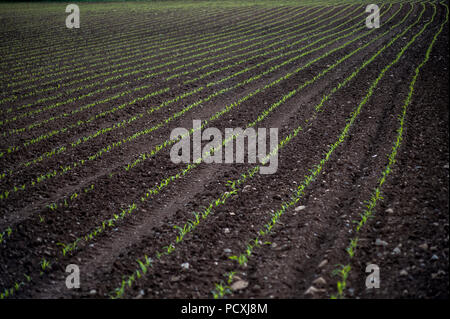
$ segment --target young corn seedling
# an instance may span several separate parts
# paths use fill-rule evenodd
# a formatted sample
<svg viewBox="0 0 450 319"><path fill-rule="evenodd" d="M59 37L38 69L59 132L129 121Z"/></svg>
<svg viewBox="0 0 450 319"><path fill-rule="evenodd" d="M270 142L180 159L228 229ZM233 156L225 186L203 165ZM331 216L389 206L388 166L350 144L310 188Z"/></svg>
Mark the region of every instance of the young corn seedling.
<svg viewBox="0 0 450 319"><path fill-rule="evenodd" d="M9 227L2 233L0 233L0 245L5 239L10 237L12 233L12 231L11 227Z"/></svg>
<svg viewBox="0 0 450 319"><path fill-rule="evenodd" d="M226 287L222 281L220 284L217 284L216 282L215 288L211 293L213 294L213 298L216 299L217 299L221 298L232 291L230 289L227 285Z"/></svg>
<svg viewBox="0 0 450 319"><path fill-rule="evenodd" d="M334 275L338 275L341 279L341 280L337 282L337 295L333 295L332 298L335 299L340 299L344 297L344 291L346 287L347 283L347 278L349 273L351 269L350 265L343 266L345 265L338 265L339 268L335 269L332 273Z"/></svg>
<svg viewBox="0 0 450 319"><path fill-rule="evenodd" d="M230 272L225 274L225 275L227 278L227 283L230 285L234 277L234 275L237 273L234 271Z"/></svg>
<svg viewBox="0 0 450 319"><path fill-rule="evenodd" d="M354 238L350 240L352 241L351 242L349 246L349 247L346 248L347 253L349 254L350 258L353 258L355 253L356 248L358 240L358 238Z"/></svg>
<svg viewBox="0 0 450 319"><path fill-rule="evenodd" d="M246 265L246 264L248 260L247 256L243 254L242 254L238 256L230 256L229 259L234 260L236 260L241 266Z"/></svg>
<svg viewBox="0 0 450 319"><path fill-rule="evenodd" d="M143 274L146 274L148 270L148 266L152 267L151 262L153 261L145 255L144 257L145 261L145 263L138 259L137 258L137 262L138 262Z"/></svg>
<svg viewBox="0 0 450 319"><path fill-rule="evenodd" d="M44 258L43 258L40 263L42 271L41 270L41 275L47 270L51 267L51 265L49 261L48 261Z"/></svg>
<svg viewBox="0 0 450 319"><path fill-rule="evenodd" d="M182 241L184 237L188 232L190 227L189 228L188 224L185 224L183 228L182 228L179 226L176 225L173 227L179 231L179 235L176 238L176 242L178 243Z"/></svg>

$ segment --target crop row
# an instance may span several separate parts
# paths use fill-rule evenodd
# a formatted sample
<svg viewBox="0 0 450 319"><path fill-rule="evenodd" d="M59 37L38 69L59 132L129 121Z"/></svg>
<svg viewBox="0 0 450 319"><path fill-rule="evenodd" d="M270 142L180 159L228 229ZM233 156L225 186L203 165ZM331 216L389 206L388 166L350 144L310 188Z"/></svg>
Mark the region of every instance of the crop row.
<svg viewBox="0 0 450 319"><path fill-rule="evenodd" d="M308 25L307 28L321 24L318 28L302 33L297 33L306 29L304 28L283 33L283 38L278 41L274 42L267 46L239 54L234 54L226 58L213 62L209 64L205 64L196 69L182 72L166 77L166 81L183 76L185 76L192 72L196 72L228 61L234 59L249 55L251 56L231 64L226 65L220 68L216 68L195 78L183 81L183 84L190 84L213 74L222 72L231 68L250 61L254 59L278 52L294 46L311 38L321 35L321 34L330 32L344 25L345 23L340 24L332 29L326 29L326 28L340 20L344 20L359 9L357 7L354 11L350 12L343 16L340 16L343 12L338 12L325 19L322 19L318 22L310 23L322 17L322 15L316 17L308 21ZM315 33L307 37L302 38L293 42L289 42L297 38L301 35L309 34L320 30L325 29L325 31ZM271 39L267 39L243 48L246 49L271 41ZM357 19L360 15L359 15L345 22L348 23L353 20ZM288 44L284 46L280 46L280 43L288 42ZM250 55L262 51L264 53L256 55ZM276 49L268 50L268 49L276 46ZM337 20L333 19L337 16L340 18ZM304 22L297 26L297 27L305 24ZM323 24L328 21L331 21L325 24Z"/></svg>
<svg viewBox="0 0 450 319"><path fill-rule="evenodd" d="M145 63L140 63L144 60L139 60L140 64L120 69L115 69L111 71L99 73L93 76L75 80L61 84L33 91L21 96L24 97L28 97L43 93L52 91L76 84L92 80L97 78L114 74L119 74L119 76L115 76L87 85L81 87L91 87L98 84L103 84L119 77L122 77L124 72L132 70L126 73L127 76L151 71L157 68L161 68L173 64L179 63L199 56L200 55L189 56L182 58L176 54L171 55L159 61L169 60L169 62L160 64L156 66L140 69L137 68L148 65L152 65L154 61L152 61ZM184 52L183 55L188 55L197 52L199 52L203 49L207 49L215 46L214 43L206 47L194 49L194 50ZM147 56L145 60L150 60L158 54L151 56ZM19 98L15 95L6 99L14 99ZM224 50L234 45L232 44L221 49ZM19 106L19 109L30 106L29 105ZM71 93L78 91L73 89L68 91ZM215 52L220 51L220 48L216 48ZM131 61L128 61L121 64L126 64ZM247 33L251 33L250 29ZM126 59L130 59L129 55ZM174 60L170 61L171 57ZM50 98L46 99L50 101Z"/></svg>
<svg viewBox="0 0 450 319"><path fill-rule="evenodd" d="M129 124L135 120L143 117L144 113L141 113L137 115L133 115L127 119L118 122L107 128L98 131L85 137L78 139L76 143L71 143L72 146L76 146L85 141L93 137L99 136L99 133L109 132L113 129L123 127L123 123ZM240 71L224 78L226 80L261 66L276 59L283 57L283 56L299 52L299 50L293 50L277 56L274 58L268 59L253 66ZM59 154L67 149L65 146L63 146L48 152L44 152L45 156L43 155L38 156L37 159L25 163L25 166L29 166L31 163L35 163L44 159L44 157L48 158L54 155ZM312 37L312 36L301 38L301 39L284 47L277 46L277 49L271 51L265 50L264 54L257 55L247 59L241 60L242 61L247 61L251 59L280 51L304 41ZM302 47L300 51L302 51L311 46L329 37L334 36L347 30L353 27L332 34L318 40L310 43L306 46ZM348 22L347 21L329 30L313 35L316 36L324 33L328 33L335 29L340 27ZM217 82L211 82L205 86L207 87L218 84L224 81L219 81ZM223 70L229 67L216 69L214 70ZM203 78L205 75L201 75L197 79ZM194 82L195 79L191 79L190 82ZM206 87L199 87L202 89ZM16 151L19 148L15 148ZM211 73L209 72L205 74Z"/></svg>
<svg viewBox="0 0 450 319"><path fill-rule="evenodd" d="M135 44L136 37L141 36L142 38L142 34L132 35L137 32L133 28L131 32L126 32L123 36L119 36L116 40L114 37L107 42L113 49L115 45L123 46L123 41L125 41L128 36ZM170 37L165 40L161 39L161 33L151 36L146 39L149 41L158 40L162 43L173 41L175 39L171 36L177 36L178 41L189 38L185 35L180 37L175 31L165 33L165 35ZM95 42L89 45L86 45L80 48L83 51L77 51L77 53L84 53L89 52L89 50L95 49L94 51L101 47L105 47L105 43L101 40L100 43ZM66 57L66 54L60 54L68 51L62 50L55 52L62 62L62 58ZM146 28L145 23L137 24L138 31ZM21 70L25 68L25 66L17 66L13 71ZM249 17L246 10L243 14L243 18ZM238 13L238 18L240 15ZM71 50L73 51L73 46ZM190 20L186 21L189 22Z"/></svg>
<svg viewBox="0 0 450 319"><path fill-rule="evenodd" d="M198 60L185 64L180 65L176 67L151 74L151 76L155 76L168 72L172 72L182 68L188 67L192 65L198 64L221 56L225 54L228 54L245 49L246 48L242 48L229 52L225 52L218 55L212 56L208 56L202 59ZM68 101L63 101L65 102L61 102L35 110L33 110L3 121L0 124L4 124L45 111L53 109L57 106L65 105ZM122 73L118 76L113 77L105 79L102 83L108 82L114 79L120 78L143 72L143 70L135 70L126 73ZM155 67L145 69L144 71L150 71L167 65L167 63L162 65L158 65ZM273 36L280 34L283 30L279 30L263 36ZM144 79L149 79L150 75L147 74L145 77L138 78L136 81ZM29 106L33 104L28 104L26 105L22 105L17 109L22 108ZM11 132L18 132L23 131L23 129L18 129ZM270 39L260 42L261 43L269 40ZM256 43L251 46L258 45ZM186 59L190 59L193 57L189 57ZM260 36L258 39L262 37ZM252 39L255 40L256 38ZM49 98L46 99L49 100ZM39 101L42 102L42 100Z"/></svg>
<svg viewBox="0 0 450 319"><path fill-rule="evenodd" d="M98 233L97 229L95 232L94 230L94 234L97 234ZM92 237L94 235L92 234L88 234ZM119 215L122 216L124 216L124 214ZM69 245L68 247L70 247ZM109 221L109 223L110 223L110 222Z"/></svg>
<svg viewBox="0 0 450 319"><path fill-rule="evenodd" d="M334 7L335 6L346 3L348 4L348 1L339 1L341 2L334 3ZM318 4L314 5L317 6L317 5ZM66 52L66 50L63 51ZM320 4L319 5L320 7Z"/></svg>
<svg viewBox="0 0 450 319"><path fill-rule="evenodd" d="M147 268L152 267L153 261L155 259L159 259L164 255L169 255L176 249L176 245L180 243L186 234L192 232L202 220L207 218L214 208L224 204L227 198L237 193L237 189L255 175L260 166L255 166L242 175L238 180L232 181L228 181L228 185L232 189L223 193L206 208L198 213L193 213L194 218L183 225L175 227L179 233L174 242L162 248L162 252L156 252L154 259L146 257L145 255L144 261L138 260L138 268L129 276L123 279L121 285L115 290L113 298L121 297L127 287L131 287L133 283L147 273ZM279 142L278 148L273 152L277 152L282 148L301 132L304 128L299 126ZM302 86L290 92L277 102L272 105L272 107L283 103L288 99L298 93ZM364 64L358 70L350 75L346 80L335 87L337 90L341 88L368 64ZM227 290L222 283L217 285L216 289L214 293L217 298ZM320 104L317 104L314 115L305 122L307 126L311 125L314 119L321 110ZM320 171L316 172L312 171L311 175L304 180L309 184ZM238 260L242 263L246 261L245 254L238 256L232 256L232 259ZM260 241L257 239L252 241L253 245L247 247L247 251L251 250L254 245L259 245ZM327 155L324 160L320 162L323 165L337 146L335 146ZM345 136L349 128L346 128L341 136ZM233 273L229 273L228 277L231 281L233 277ZM282 207L287 210L288 206L285 202ZM326 100L327 95L323 97L322 101ZM347 126L351 126L351 120ZM340 137L338 143L342 142ZM407 15L408 17L412 9L410 11ZM273 226L267 226L271 229ZM301 187L300 185L299 189L304 189ZM269 154L269 157L274 154ZM380 50L377 55L381 52Z"/></svg>
<svg viewBox="0 0 450 319"><path fill-rule="evenodd" d="M106 62L103 49L98 53L90 52L90 54L79 58L74 64L56 68L57 72L50 72L49 70L45 69L33 74L33 78L15 82L9 82L7 87L15 86L31 82L42 82L44 79L49 77L53 78L59 75L65 74L76 68L79 74L84 74L89 71L82 73L79 72L85 69L91 69L97 66L108 66L131 57L141 55L143 55L143 52L148 53L158 52L159 54L167 48L172 50L178 47L185 46L193 42L192 37L185 39L177 39L169 38L156 42L152 41L152 37L146 38L144 43L142 39L142 35L136 37L136 39L128 38L126 43L120 43L120 45L115 45L111 44L114 54L107 57L111 58ZM230 27L222 32L225 35L235 29L238 29L238 26L244 27L252 22L254 23L259 20L265 20L264 18L258 17L258 19L242 22L236 26ZM200 41L212 37L204 35L200 38L195 39L195 41ZM134 55L129 54L134 52ZM83 52L77 52L80 54ZM96 61L98 63L92 63Z"/></svg>
<svg viewBox="0 0 450 319"><path fill-rule="evenodd" d="M130 205L129 209L121 212L119 216L119 214L116 216L118 217L114 216L115 220L117 218L120 218L120 216L125 216L125 215L130 213L131 212L135 209L133 205ZM94 231L93 233L87 235L87 238L89 238L93 236L95 236L96 233L98 233L98 231ZM260 120L264 117L259 117L259 121ZM102 222L102 227L106 227L104 225ZM65 247L69 247L71 246L67 246ZM266 115L268 114L266 113L265 113Z"/></svg>
<svg viewBox="0 0 450 319"><path fill-rule="evenodd" d="M100 226L96 227L93 231L84 236L79 238L73 242L65 245L64 254L75 249L80 241L84 239L86 241L92 240L93 238L104 231L108 227L116 226L116 221L123 219L129 214L136 210L137 206L137 203L133 203L128 206L134 208L126 213L128 214L115 215L111 218L102 222ZM151 197L157 194L171 182L187 174L204 160L200 158L198 161L188 165L178 173L167 178L158 183L155 187L148 189L146 193L141 198L141 204L146 201ZM256 120L248 124L246 128L252 127L263 120L272 112L299 91L309 84L314 82L319 76L316 76L315 78L303 84L296 90L291 92L259 114ZM196 130L205 128L208 121L204 121L200 128L192 129L186 135L191 135ZM218 117L219 112L210 119L213 120ZM156 147L154 151L158 151L162 148ZM239 101L249 99L244 97ZM223 144L230 142L226 139ZM218 150L217 146L214 150ZM322 72L324 75L326 72ZM166 142L170 143L172 142L168 141Z"/></svg>
<svg viewBox="0 0 450 319"><path fill-rule="evenodd" d="M197 14L193 11L175 12L175 11L171 14L177 13L178 15L176 19L172 14L171 16L172 19L170 24L160 24L165 19L164 15L159 17L158 16L157 12L143 12L142 18L146 16L146 25L149 27L157 27L176 26L181 22L198 21L198 16L194 20L188 19ZM62 43L45 42L45 40L51 40L59 35L56 33L62 29L60 24L55 25L52 20L51 22L38 37L33 38L34 43L42 45L30 48L30 50L34 50L44 46L48 43L54 44L57 49L61 48L64 44ZM85 7L83 11L85 24L94 27L98 27L109 21L110 15L103 13L99 14L87 13ZM37 21L33 24L32 16L29 16L30 19L22 27L25 33L29 29L35 29L37 26L42 25L42 21ZM104 37L108 40L112 35L105 29L101 28L98 33L94 34L92 40L100 40ZM119 30L128 23L137 21L133 18L125 16L118 24ZM14 48L17 44L21 45L21 41L16 38L12 37L5 43ZM225 13L226 11L221 8L212 8L206 13L210 14ZM8 31L5 25L12 24L13 21L8 22L4 16L5 21L4 36ZM2 49L1 53L5 53L12 50L7 50L7 47ZM134 28L142 27L143 25L138 24L131 26ZM40 16L48 11L44 10L37 14ZM14 29L9 31L11 33L17 30L17 26ZM19 53L23 55L23 52L14 52L11 55ZM72 45L71 39L69 39L68 45ZM236 9L237 13L243 9ZM55 16L50 14L51 18L55 18ZM163 29L157 31L169 31L164 29ZM20 20L15 17L16 22ZM210 16L206 18L215 18ZM181 12L182 17L179 16Z"/></svg>
<svg viewBox="0 0 450 319"><path fill-rule="evenodd" d="M105 45L112 45L116 43L121 43L128 38L133 39L137 36L143 36L142 29L153 30L158 26L161 25L161 21L153 21L149 25L148 21L138 23L133 23L131 29L127 29L127 32L112 35L108 30L106 35L101 34L89 39L96 45L84 46L78 48L77 53L84 53L91 49L99 47L105 47ZM208 12L202 19L206 20L206 27L213 27L219 22L230 18L228 14L223 14L216 16L218 12L224 12L221 10ZM195 29L197 25L201 26L203 29L205 26L205 21L199 21L197 14L192 17L186 16L171 21L171 25L175 26L181 22ZM54 51L58 57L58 53L65 52L66 48L62 47L65 46L73 48L73 42L77 41L76 37L67 43L61 43L60 39L55 39L59 44L53 43L52 48L57 49L61 48L59 51ZM155 40L160 39L162 33L166 37L170 37L177 34L177 30L173 30L167 33L168 30L160 29L157 35L148 37L147 40ZM248 9L233 13L239 18L245 19L249 17L246 13L255 11ZM42 44L38 47L33 49L28 47L27 56L33 56L33 54L42 52ZM126 20L115 26L116 27L130 26L130 21ZM18 75L27 72L25 69L22 73L14 72ZM14 57L16 60L22 56L16 55ZM207 24L211 22L211 18L214 24ZM135 17L131 21L136 22ZM19 44L23 46L23 41ZM22 51L24 47L19 47ZM49 37L45 36L46 40ZM172 38L166 39L171 40Z"/></svg>
<svg viewBox="0 0 450 319"><path fill-rule="evenodd" d="M150 260L148 258L144 258L144 261L146 263ZM47 262L46 264L45 262L41 264L41 266L42 268L42 265L45 265L43 264L47 265ZM146 264L142 263L141 268L143 271L142 265L143 265L146 266L144 265ZM170 250L170 247L167 249ZM195 219L198 220L198 218Z"/></svg>
<svg viewBox="0 0 450 319"><path fill-rule="evenodd" d="M278 223L282 215L291 207L297 204L304 195L307 187L315 180L334 151L346 138L349 130L360 113L361 109L368 101L379 81L387 70L395 63L390 63L382 72L377 79L370 87L366 96L359 105L357 109L353 112L339 138L331 147L319 163L311 168L310 173L291 196L290 201L282 203L280 208L272 214L269 221L259 230L254 238L247 241L247 245L242 253L228 258L235 260L241 266L247 264L248 258L252 255L254 250L262 245L265 236L272 232L273 227ZM231 293L230 284L233 280L234 276L238 270L224 274L228 281L224 282L216 283L212 293L215 298L221 298L226 294ZM349 266L344 266L341 270L341 275L346 278L349 270ZM338 290L341 294L345 286L345 280L338 283ZM356 242L352 239L351 246Z"/></svg>
<svg viewBox="0 0 450 319"><path fill-rule="evenodd" d="M406 116L408 107L412 100L414 93L414 88L421 69L425 65L429 59L431 51L438 37L442 31L446 23L448 23L448 6L444 3L440 3L446 7L446 18L434 36L426 51L425 57L420 64L416 67L414 75L409 85L409 92L402 106L402 110L398 117L399 121L399 126L397 130L397 134L393 142L391 153L387 155L388 162L383 170L379 179L377 185L373 191L369 200L365 201L366 208L360 215L361 219L357 222L354 232L356 236L351 239L346 251L351 261L354 257L356 252L360 231L370 218L374 215L376 207L379 201L383 200L382 191L384 185L396 162L396 157L402 142ZM339 268L336 268L333 273L338 275L341 279L337 281L337 293L331 297L334 299L343 298L347 283L347 279L351 269L350 262L345 265L339 265ZM428 24L433 21L436 13L436 7L431 19ZM426 29L423 29L415 35L419 35Z"/></svg>
<svg viewBox="0 0 450 319"><path fill-rule="evenodd" d="M70 165L63 167L59 170L53 170L41 175L37 177L36 181L32 181L33 186L38 183L66 173L76 167L82 166L88 162L97 159L106 152L110 152L114 148L121 146L125 143L135 139L137 137L145 135L157 129L167 123L180 116L194 107L200 105L201 103L232 89L242 86L262 77L263 76L276 70L283 66L296 60L310 53L326 47L331 44L349 35L344 35L331 40L331 41L311 50L296 56L280 64L273 66L261 74L254 76L231 87L215 92L205 99L196 102L190 105L149 129L144 130L122 139L103 148L99 151L85 159L79 160ZM374 29L356 37L340 46L333 49L325 53L319 57L310 61L309 62L284 76L279 78L262 88L259 88L245 96L246 99L269 88L278 83L289 78L319 60L345 47L363 37L375 31ZM0 195L0 199L6 199L11 192L15 192L26 189L26 183L20 186L16 186L9 191L4 192ZM142 156L131 164L127 164L129 169L142 160ZM361 47L355 51L355 53L363 48ZM371 42L379 38L375 37ZM355 33L357 29L350 33ZM401 10L399 9L396 14Z"/></svg>
<svg viewBox="0 0 450 319"><path fill-rule="evenodd" d="M121 109L125 106L131 104L125 103L118 107L113 107L112 109L105 112L100 112L99 114L92 116L89 120L85 121L78 121L68 127L61 129L57 130L53 130L49 132L43 134L36 138L27 141L22 145L26 146L40 142L50 137L56 136L59 133L68 131L71 128L82 125L87 122L91 122L92 120L97 118L106 114L110 114L116 110ZM63 147L46 152L46 156L41 155L36 158L39 158L50 157L57 154L61 153L61 150L67 148L63 146ZM118 122L112 126L115 127L120 127L116 124L124 123L125 122L129 124L131 119L133 122L137 117L133 115L128 119ZM10 153L14 152L20 149L20 146L13 146L8 148L7 152ZM85 109L93 105L98 105L93 103L86 106L81 107L81 109ZM164 101L158 109L169 104L166 103ZM4 172L0 178L4 178L6 175ZM210 83L206 85L209 86L213 85L215 83ZM71 112L78 112L78 108ZM31 163L27 161L26 165L28 166ZM177 101L178 97L172 100L173 101ZM130 102L132 103L136 102L136 99ZM265 63L261 63L256 66L262 65ZM302 48L302 50L306 48L311 45ZM69 114L63 114L67 116L71 114ZM10 170L9 174L13 173ZM181 94L186 95L187 93ZM110 101L109 97L107 100ZM243 72L238 72L239 74ZM142 113L139 118L141 118Z"/></svg>
<svg viewBox="0 0 450 319"><path fill-rule="evenodd" d="M194 39L190 38L188 43L177 43L165 46L161 46L159 43L153 44L149 47L142 47L142 40L138 37L139 45L135 54L130 56L123 53L120 54L119 60L125 60L125 62L114 64L116 68L120 66L129 64L134 62L131 58L136 57L140 57L140 60L148 60L163 56L170 52L171 57L180 56L181 51L183 56L198 51L203 48L187 51L199 45L211 44L208 46L204 47L205 49L216 46L213 44L219 41L227 43L228 42L233 41L233 36L239 35L235 40L244 38L247 33L255 32L254 31L253 27L257 25L264 25L273 26L283 21L293 18L289 16L279 20L277 15L275 13L275 17L261 21L244 22L240 28L230 27L233 31L226 30L219 33L214 33L211 35L203 35L200 37ZM56 78L46 82L36 83L36 84L11 90L10 93L15 93L26 90L29 90L39 86L49 85L58 81L67 81L73 78L69 75L68 77ZM45 78L48 75L44 75L41 77L30 79L15 83L13 85L20 85ZM87 74L93 73L91 66L87 71L77 72L77 76L83 76ZM115 61L102 62L108 70ZM103 69L95 69L95 73L100 71ZM232 40L226 41L224 40L229 38ZM128 48L129 46L127 41L126 47ZM100 52L104 52L103 47ZM152 51L148 51L151 49L155 49ZM149 53L155 52L155 54L151 54ZM12 86L11 82L8 86Z"/></svg>
<svg viewBox="0 0 450 319"><path fill-rule="evenodd" d="M174 20L174 14L178 14L188 12L192 14L204 14L212 11L227 12L229 11L230 7L222 4L215 6L208 5L207 8L201 4L198 6L194 6L187 4L182 8L169 7L163 8L158 8L147 6L141 6L138 8L130 8L130 6L122 7L118 7L118 3L113 6L120 9L117 11L122 11L137 15L135 11L139 10L138 14L153 14L147 17L154 20L152 20L160 23L164 21L166 25L172 25L172 23L167 23L167 16ZM56 17L60 16L61 9L51 12L49 11L50 7L42 7L41 10L34 10L27 15L28 20L20 27L34 30L38 25L42 25L42 16L46 13L46 18L53 19ZM90 26L95 22L99 23L93 26L99 26L110 20L108 8L100 12L94 12L90 10L90 7L83 7L83 13L85 21L88 21ZM248 2L241 5L232 7L233 11L238 11L242 8L247 9L250 7L253 11L264 9L265 5L255 4L249 4ZM14 21L14 22L18 23L17 16L11 21L7 21L6 12L2 5L2 11L5 15L3 17L7 25ZM48 27L49 30L52 26L57 32L62 29L59 23L56 27L51 20L51 23ZM99 34L103 34L104 29L99 30ZM20 8L20 13L26 12ZM138 18L143 18L147 16L142 15ZM37 17L41 18L38 20L32 20ZM8 30L12 32L16 28ZM8 31L5 25L5 31ZM159 20L154 19L156 16ZM15 12L12 14L16 14L19 12ZM14 40L13 38L9 40Z"/></svg>

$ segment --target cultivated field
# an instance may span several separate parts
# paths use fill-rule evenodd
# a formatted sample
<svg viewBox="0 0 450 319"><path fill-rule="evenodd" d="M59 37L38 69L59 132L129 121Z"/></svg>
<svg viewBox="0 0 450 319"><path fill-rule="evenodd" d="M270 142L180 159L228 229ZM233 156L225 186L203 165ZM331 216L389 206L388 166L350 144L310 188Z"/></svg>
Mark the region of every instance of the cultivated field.
<svg viewBox="0 0 450 319"><path fill-rule="evenodd" d="M448 212L449 154L448 119L449 52L448 47L448 1L380 1L380 28L365 27L367 1L297 1L253 1L80 3L80 29L66 29L65 3L25 4L0 4L0 298L448 298L449 217ZM172 129L179 127L192 129L193 120L202 120L202 128L278 128L278 171L274 174L260 174L261 163L215 164L200 162L174 164L170 158ZM379 289L366 289L367 264L378 264L381 280ZM66 265L80 266L81 288L66 288Z"/></svg>

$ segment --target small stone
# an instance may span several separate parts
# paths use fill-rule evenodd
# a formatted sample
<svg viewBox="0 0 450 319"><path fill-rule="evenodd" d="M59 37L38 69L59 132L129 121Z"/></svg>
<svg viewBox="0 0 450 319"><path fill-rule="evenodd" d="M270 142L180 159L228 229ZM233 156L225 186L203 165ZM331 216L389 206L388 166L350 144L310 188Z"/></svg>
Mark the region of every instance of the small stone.
<svg viewBox="0 0 450 319"><path fill-rule="evenodd" d="M375 245L378 246L382 246L386 247L388 244L387 242L382 240L378 238L377 238L375 242Z"/></svg>
<svg viewBox="0 0 450 319"><path fill-rule="evenodd" d="M235 282L231 285L231 290L234 291L240 290L244 289L248 287L248 282L243 280L239 280Z"/></svg>
<svg viewBox="0 0 450 319"><path fill-rule="evenodd" d="M225 234L229 234L230 233L230 229L228 228L224 228L224 230L223 230Z"/></svg>
<svg viewBox="0 0 450 319"><path fill-rule="evenodd" d="M305 291L304 295L311 295L309 296L315 295L318 291L318 289L313 286L311 286Z"/></svg>
<svg viewBox="0 0 450 319"><path fill-rule="evenodd" d="M392 251L393 255L399 255L401 253L401 249L399 247L395 247L397 248L394 248L393 253Z"/></svg>
<svg viewBox="0 0 450 319"><path fill-rule="evenodd" d="M387 213L392 214L394 211L392 208L389 208L384 211Z"/></svg>
<svg viewBox="0 0 450 319"><path fill-rule="evenodd" d="M434 254L433 256L432 254L431 260L437 260L440 258L438 256Z"/></svg>
<svg viewBox="0 0 450 319"><path fill-rule="evenodd" d="M190 266L188 262L181 264L181 267L184 269L189 269L189 265Z"/></svg>
<svg viewBox="0 0 450 319"><path fill-rule="evenodd" d="M326 285L326 281L323 277L319 277L317 278L313 281L313 285L317 286L318 287L324 287Z"/></svg>
<svg viewBox="0 0 450 319"><path fill-rule="evenodd" d="M420 248L426 251L427 249L428 251L428 244L426 243L419 245L419 249Z"/></svg>
<svg viewBox="0 0 450 319"><path fill-rule="evenodd" d="M170 279L171 282L176 282L180 280L180 277L176 276L172 276Z"/></svg>
<svg viewBox="0 0 450 319"><path fill-rule="evenodd" d="M408 274L407 270L406 269L402 269L404 270L401 270L399 274L401 275L399 276L407 276Z"/></svg>
<svg viewBox="0 0 450 319"><path fill-rule="evenodd" d="M235 216L235 213L234 212L230 212L229 215L231 216Z"/></svg>
<svg viewBox="0 0 450 319"><path fill-rule="evenodd" d="M303 206L299 206L295 208L296 213L297 212L305 209L307 207L305 206L301 205Z"/></svg>
<svg viewBox="0 0 450 319"><path fill-rule="evenodd" d="M304 295L307 296L316 296L318 294L325 292L325 289L320 289L313 287L315 286L311 286L305 291Z"/></svg>
<svg viewBox="0 0 450 319"><path fill-rule="evenodd" d="M242 192L247 193L245 192L250 192L251 190L251 186L250 185L246 185L246 187L245 185L242 191Z"/></svg>
<svg viewBox="0 0 450 319"><path fill-rule="evenodd" d="M284 251L289 250L289 246L286 244L279 246L277 245L273 248L274 250L279 251Z"/></svg>
<svg viewBox="0 0 450 319"><path fill-rule="evenodd" d="M327 261L329 260L325 259L319 263L318 268L322 268L329 262Z"/></svg>
<svg viewBox="0 0 450 319"><path fill-rule="evenodd" d="M231 249L227 248L225 250L224 248L224 253L229 254L232 252Z"/></svg>
<svg viewBox="0 0 450 319"><path fill-rule="evenodd" d="M92 289L92 291L91 289L89 293L92 295L95 295L97 293L95 289Z"/></svg>
<svg viewBox="0 0 450 319"><path fill-rule="evenodd" d="M354 288L350 288L348 289L349 295L353 297L355 292L355 289Z"/></svg>
<svg viewBox="0 0 450 319"><path fill-rule="evenodd" d="M275 242L271 244L272 249L273 248L276 248L278 246L277 243L276 244Z"/></svg>

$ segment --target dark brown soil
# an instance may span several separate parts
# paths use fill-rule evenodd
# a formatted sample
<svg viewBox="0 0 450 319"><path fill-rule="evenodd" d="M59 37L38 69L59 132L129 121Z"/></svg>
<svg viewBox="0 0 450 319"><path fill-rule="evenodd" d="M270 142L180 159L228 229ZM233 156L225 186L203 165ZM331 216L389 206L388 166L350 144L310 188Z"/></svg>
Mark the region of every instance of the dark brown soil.
<svg viewBox="0 0 450 319"><path fill-rule="evenodd" d="M154 260L153 267L125 291L124 298L211 298L216 283L224 282L226 272L237 271L233 282L243 280L248 287L228 293L225 298L329 298L336 295L338 277L332 273L341 264L350 264L351 268L343 298L448 298L449 219L448 214L449 170L448 101L449 69L448 24L438 37L428 61L421 70L406 117L404 136L392 171L383 187L383 200L377 204L374 215L361 230L355 256L351 260L345 250L354 235L355 224L378 182L397 134L398 121L415 69L421 62L434 36L446 19L446 7L438 4L434 20L383 77L344 140L326 163L321 173L308 187L297 205L288 209L243 267L228 257L245 252L247 245L300 184L338 138L352 113L367 93L371 83L433 16L433 7L428 2L420 22L386 49L324 104L324 110L306 124L322 98L398 34L418 19L423 6L414 3L411 13L401 25L331 69L278 107L255 127L278 128L280 141L299 125L306 125L280 152L277 172L272 175L256 174L222 205L218 207L177 245L173 253ZM244 127L280 98L395 25L410 11L411 4L393 5L383 18L381 28L353 42L356 37L369 31L364 28L323 48L318 47L332 38L309 47L316 50L253 81L213 98L149 134L110 150L99 158L35 185L30 184L36 177L90 156L106 146L159 123L190 104L259 74L295 55L279 58L173 103L130 124L72 147L70 143L192 90L277 56L279 52L256 58L184 86L183 81L236 62L242 58L219 61L230 56L227 52L267 39L265 44L255 44L251 51L281 40L282 35L270 36L271 32L297 25L304 19L312 19L329 10L314 27L304 26L299 35L323 26L330 28L344 24L324 36L351 27L355 22L338 18L355 10L352 17L363 12L365 6L325 7L316 12L308 7L220 6L186 9L164 8L156 14L144 4L119 5L112 15L105 14L107 9L87 11L87 21L96 25L112 25L111 29L82 27L72 40L82 39L95 48L127 48L127 33L136 32L144 41L121 55L140 54L130 60L130 64L138 66L141 58L158 51L145 52L146 37L170 33L173 38L192 35L189 44L203 44L194 38L210 32L225 33L231 27L261 22L247 37L250 41L216 53L217 64L203 70L194 70L202 65L183 67L192 73L167 81L169 73L143 81L137 81L138 75L120 77L107 85L130 81L129 85L112 90L1 126L0 151L53 130L69 127L67 131L0 157L0 173L8 173L0 182L1 193L26 183L26 190L14 192L0 202L0 234L5 231L0 248L0 293L23 282L11 298L108 298L139 266L135 260L153 256L175 240L178 232L174 227L184 225L196 213L230 190L226 181L237 179L254 164L201 164L143 203L141 198L147 190L187 166L170 162L170 147L164 148L152 158L129 170L122 168L169 138L175 127L191 128L194 119L206 120L226 106L315 59L319 60L289 78L251 97L207 125L219 129ZM49 50L49 56L19 72L31 73L43 67L54 69L70 64L72 58L58 58L59 50L63 50L67 29L42 27L44 31L34 40L35 33L15 32L14 21L21 21L27 12L4 10L0 15L7 24L0 34L1 52L15 52L19 47L39 55L39 49ZM36 109L72 98L64 92L78 85L20 98L35 89L25 88L40 81L32 81L19 87L17 100L1 104L0 120L28 111L5 111L56 93L64 93L50 102L33 104L29 109ZM4 133L145 84L152 87L21 133L10 135ZM70 125L164 87L171 90L81 126ZM0 100L15 94L8 85L8 70L28 62L26 56L19 58L11 57L1 62ZM85 241L84 236L132 203L138 204L136 210L91 240ZM66 289L67 264L79 265L81 273L81 289ZM380 269L380 289L366 289L367 264L377 264ZM28 167L19 165L64 144L67 150ZM60 243L70 243L82 237L76 250L63 256ZM84 59L90 66L90 51L81 45L74 55ZM28 29L41 23L43 18L35 16L29 22ZM105 50L105 62L117 56L117 52ZM78 96L100 88L102 84L76 92ZM40 262L45 259L51 262L50 268L42 271ZM346 46L322 58L323 54L348 42ZM119 35L115 46L108 42L115 33ZM90 74L102 73L103 67L93 67ZM52 211L46 205L57 202L60 206ZM51 10L46 14L49 21L56 20ZM41 82L59 78L51 74ZM325 20L341 11L335 20ZM304 43L289 48L301 50ZM75 191L79 197L67 200ZM264 28L269 19L273 26Z"/></svg>

